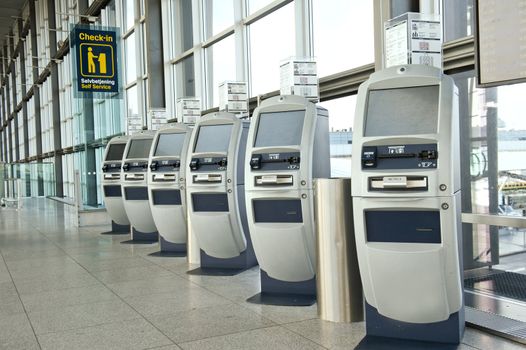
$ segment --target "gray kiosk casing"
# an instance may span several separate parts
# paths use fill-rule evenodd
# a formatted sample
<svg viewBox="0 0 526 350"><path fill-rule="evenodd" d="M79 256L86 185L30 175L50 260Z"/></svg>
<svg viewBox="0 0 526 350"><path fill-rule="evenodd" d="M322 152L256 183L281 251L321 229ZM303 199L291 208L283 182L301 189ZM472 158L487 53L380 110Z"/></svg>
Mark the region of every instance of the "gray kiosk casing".
<svg viewBox="0 0 526 350"><path fill-rule="evenodd" d="M152 234L152 240L156 239L157 231L150 208L148 190L147 169L148 171L148 159L152 142L156 131L144 130L134 134L130 137L125 150L123 160L121 176L122 182L122 192L126 213L134 230L132 230L132 239L136 239L141 234Z"/></svg>
<svg viewBox="0 0 526 350"><path fill-rule="evenodd" d="M460 221L460 201L458 92L452 79L436 68L418 65L392 67L375 73L359 88L353 133L352 186L356 243L366 306L367 333L373 335L455 343L460 341L464 326L463 303Z"/></svg>
<svg viewBox="0 0 526 350"><path fill-rule="evenodd" d="M208 114L200 118L193 131L190 141L186 166L188 170L186 178L188 211L189 220L201 251L201 266L216 268L245 268L255 265L250 241L246 239L247 231L244 197L244 180L242 163L244 159L249 122L241 120L231 113L223 112L217 112Z"/></svg>
<svg viewBox="0 0 526 350"><path fill-rule="evenodd" d="M314 222L313 179L330 177L330 160L328 122L328 113L326 109L319 107L300 96L291 96L287 95L265 99L254 112L248 138L245 166L245 179L248 222L256 256L261 269L272 279L288 282L300 282L314 280L316 273L316 239Z"/></svg>
<svg viewBox="0 0 526 350"><path fill-rule="evenodd" d="M104 202L108 213L113 222L118 225L126 226L130 225L130 223L125 210L121 189L121 164L127 142L129 138L128 136L115 136L107 144L104 156L104 160L102 169L103 173L101 181L102 182Z"/></svg>
<svg viewBox="0 0 526 350"><path fill-rule="evenodd" d="M187 230L185 180L187 169L185 165L192 128L182 123L171 123L160 128L157 132L153 141L149 157L148 178L149 201L153 218L161 239L169 243L186 245L187 241Z"/></svg>

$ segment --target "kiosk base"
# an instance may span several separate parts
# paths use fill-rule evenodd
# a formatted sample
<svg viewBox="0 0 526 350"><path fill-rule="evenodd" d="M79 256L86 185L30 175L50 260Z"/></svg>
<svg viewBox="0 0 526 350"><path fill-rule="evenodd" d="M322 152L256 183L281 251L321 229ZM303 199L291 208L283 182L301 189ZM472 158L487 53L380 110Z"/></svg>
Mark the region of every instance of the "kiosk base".
<svg viewBox="0 0 526 350"><path fill-rule="evenodd" d="M261 292L247 299L247 302L266 305L291 306L308 306L313 305L316 301L316 277L306 281L296 282L290 282L278 280L271 277L262 269L260 270L261 284Z"/></svg>
<svg viewBox="0 0 526 350"><path fill-rule="evenodd" d="M201 263L201 267L193 270L187 271L187 274L194 275L219 276L234 276L258 264L253 254L247 254L247 249L238 256L233 258L227 258L225 259L208 256L202 249L200 253Z"/></svg>
<svg viewBox="0 0 526 350"><path fill-rule="evenodd" d="M370 305L366 301L365 305L366 311L366 332L367 336L372 336L394 338L431 342L455 344L459 344L463 336L465 325L464 312L464 308L457 312L450 315L449 319L440 322L424 324L419 324L403 322L388 318L379 314L376 308Z"/></svg>
<svg viewBox="0 0 526 350"><path fill-rule="evenodd" d="M131 240L121 242L121 244L150 244L157 243L159 238L158 232L146 233L138 231L133 227L132 226L131 236Z"/></svg>
<svg viewBox="0 0 526 350"><path fill-rule="evenodd" d="M159 239L160 251L149 254L150 256L169 257L186 257L187 253L187 246L185 243L181 244L173 243L166 240L159 234Z"/></svg>
<svg viewBox="0 0 526 350"><path fill-rule="evenodd" d="M104 235L122 235L129 234L131 226L129 225L122 225L115 223L112 219L112 227L111 231L102 232L101 234Z"/></svg>

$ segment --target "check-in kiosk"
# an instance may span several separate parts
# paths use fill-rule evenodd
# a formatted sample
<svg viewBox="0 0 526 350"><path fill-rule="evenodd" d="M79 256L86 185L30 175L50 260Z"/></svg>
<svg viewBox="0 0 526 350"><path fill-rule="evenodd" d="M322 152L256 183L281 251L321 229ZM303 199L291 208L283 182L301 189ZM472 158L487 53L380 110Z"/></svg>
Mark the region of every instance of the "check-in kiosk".
<svg viewBox="0 0 526 350"><path fill-rule="evenodd" d="M244 174L243 166L249 122L237 118L233 113L218 112L205 115L198 121L192 133L187 164L188 172L186 178L189 217L191 226L200 248L201 265L199 269L189 271L190 274L235 274L257 264L248 232L246 217Z"/></svg>
<svg viewBox="0 0 526 350"><path fill-rule="evenodd" d="M328 111L299 96L287 96L266 99L254 112L248 138L245 168L246 199L249 227L256 254L261 270L261 293L249 298L248 302L281 305L312 305L316 299L316 242L313 207L313 179L330 177L330 169L328 121Z"/></svg>
<svg viewBox="0 0 526 350"><path fill-rule="evenodd" d="M132 227L132 238L131 242L156 242L158 239L157 229L154 222L150 207L148 189L148 182L147 178L148 170L148 161L152 142L155 135L155 131L144 130L131 135L125 148L121 173L122 185L122 192L124 203L124 207Z"/></svg>
<svg viewBox="0 0 526 350"><path fill-rule="evenodd" d="M179 256L185 256L187 247L187 228L185 191L186 157L192 128L182 123L171 123L159 129L156 134L150 152L148 176L149 201L154 222L159 234L160 251L158 255Z"/></svg>
<svg viewBox="0 0 526 350"><path fill-rule="evenodd" d="M123 155L129 136L116 136L109 141L106 147L102 169L102 182L104 202L108 213L112 221L112 230L102 234L110 234L129 233L130 229L130 224L124 207L123 198L121 192L121 168Z"/></svg>
<svg viewBox="0 0 526 350"><path fill-rule="evenodd" d="M461 339L464 327L463 290L461 278L462 262L459 250L461 246L460 217L459 135L458 94L452 78L445 75L437 68L419 65L392 67L375 73L359 88L353 133L352 186L355 233L359 264L366 303L366 327L368 335L452 343L458 343Z"/></svg>

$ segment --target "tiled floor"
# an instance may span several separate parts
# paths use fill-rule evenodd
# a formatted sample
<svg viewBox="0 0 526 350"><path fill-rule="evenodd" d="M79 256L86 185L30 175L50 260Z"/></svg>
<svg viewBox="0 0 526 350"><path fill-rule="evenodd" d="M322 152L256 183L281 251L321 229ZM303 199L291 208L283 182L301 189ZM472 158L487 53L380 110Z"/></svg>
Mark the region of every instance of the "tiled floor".
<svg viewBox="0 0 526 350"><path fill-rule="evenodd" d="M25 207L18 212L6 209L0 211L0 349L263 349L353 349L375 349L394 348L372 345L364 339L364 324L339 324L318 320L315 306L296 308L252 305L244 300L259 291L258 269L255 268L233 277L189 276L185 272L195 266L188 266L184 258L168 258L152 257L147 255L158 250L157 245L127 245L119 243L130 237L99 235L109 227L76 228L71 225L71 209L51 200L33 199L25 202ZM457 349L524 349L520 345L467 328L463 343Z"/></svg>

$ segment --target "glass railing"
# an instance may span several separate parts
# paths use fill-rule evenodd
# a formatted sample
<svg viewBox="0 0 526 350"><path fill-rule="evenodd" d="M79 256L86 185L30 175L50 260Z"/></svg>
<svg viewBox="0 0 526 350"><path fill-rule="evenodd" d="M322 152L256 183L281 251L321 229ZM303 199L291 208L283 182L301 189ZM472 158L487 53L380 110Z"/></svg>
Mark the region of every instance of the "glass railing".
<svg viewBox="0 0 526 350"><path fill-rule="evenodd" d="M0 163L0 180L2 189L0 193L2 197L15 195L22 198L39 197L46 197L55 196L56 181L55 179L54 164L49 162L42 163L26 163L6 164ZM20 183L15 187L11 184L16 182Z"/></svg>

